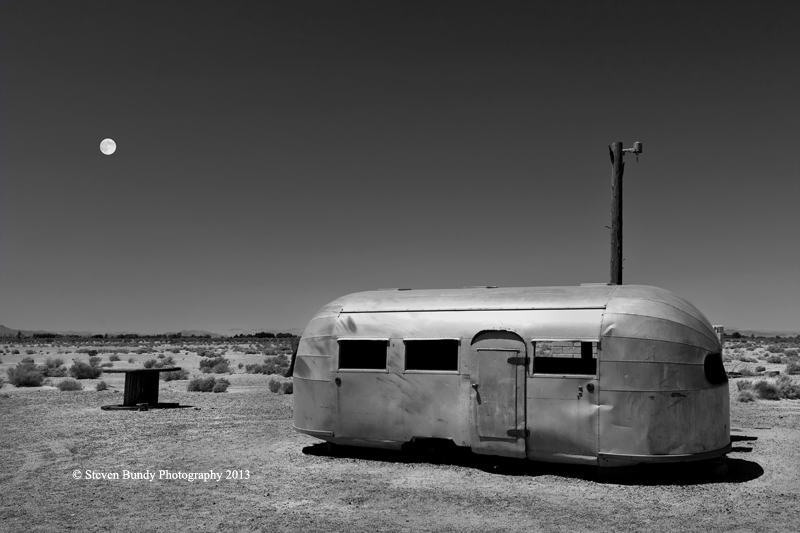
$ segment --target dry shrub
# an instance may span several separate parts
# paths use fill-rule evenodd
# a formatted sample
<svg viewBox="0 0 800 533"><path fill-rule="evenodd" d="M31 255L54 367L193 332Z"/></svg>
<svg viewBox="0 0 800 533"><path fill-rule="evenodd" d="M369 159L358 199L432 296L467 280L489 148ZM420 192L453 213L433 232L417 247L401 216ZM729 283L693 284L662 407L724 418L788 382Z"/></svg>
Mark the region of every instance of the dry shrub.
<svg viewBox="0 0 800 533"><path fill-rule="evenodd" d="M268 386L271 392L276 393L280 390L282 385L280 380L274 377L271 377L268 382Z"/></svg>
<svg viewBox="0 0 800 533"><path fill-rule="evenodd" d="M98 357L89 357L89 363L77 360L73 360L73 365L70 367L69 372L71 376L77 379L95 379L101 375L103 371L98 365L99 359Z"/></svg>
<svg viewBox="0 0 800 533"><path fill-rule="evenodd" d="M268 384L270 391L274 393L291 394L293 393L293 382L291 378L283 378L274 376L269 379Z"/></svg>
<svg viewBox="0 0 800 533"><path fill-rule="evenodd" d="M51 359L53 358L47 358L45 364L41 369L43 374L47 377L63 377L67 375L67 370L64 366L64 361L59 358Z"/></svg>
<svg viewBox="0 0 800 533"><path fill-rule="evenodd" d="M266 366L261 364L249 364L245 366L245 372L251 374L266 374Z"/></svg>
<svg viewBox="0 0 800 533"><path fill-rule="evenodd" d="M226 391L231 382L223 378L218 379L211 376L207 377L195 377L187 384L187 391L192 392L213 392L217 393Z"/></svg>
<svg viewBox="0 0 800 533"><path fill-rule="evenodd" d="M772 355L768 357L767 356L766 360L768 363L777 364L782 363L783 360L781 356L777 355Z"/></svg>
<svg viewBox="0 0 800 533"><path fill-rule="evenodd" d="M61 391L73 391L82 390L83 388L82 384L75 380L70 378L68 378L58 383L57 388Z"/></svg>
<svg viewBox="0 0 800 533"><path fill-rule="evenodd" d="M119 361L120 361L120 359L119 355L115 354L113 354L109 356L108 360L112 362Z"/></svg>
<svg viewBox="0 0 800 533"><path fill-rule="evenodd" d="M191 379L187 385L187 392L211 392L216 381L215 377L209 376L207 377L195 377Z"/></svg>
<svg viewBox="0 0 800 533"><path fill-rule="evenodd" d="M156 366L158 362L156 359L150 359L143 362L143 366L148 369L152 368Z"/></svg>
<svg viewBox="0 0 800 533"><path fill-rule="evenodd" d="M755 396L752 392L751 390L741 390L737 396L737 400L740 402L751 402L756 400Z"/></svg>
<svg viewBox="0 0 800 533"><path fill-rule="evenodd" d="M289 364L284 356L279 356L275 357L267 357L263 364L254 364L246 365L245 368L247 373L258 373L270 375L275 374L283 375L288 370Z"/></svg>
<svg viewBox="0 0 800 533"><path fill-rule="evenodd" d="M786 374L800 374L800 363L795 362L787 365L786 370L785 369Z"/></svg>
<svg viewBox="0 0 800 533"><path fill-rule="evenodd" d="M737 382L737 389L740 391L744 390L748 390L752 388L752 382L749 380L743 380Z"/></svg>
<svg viewBox="0 0 800 533"><path fill-rule="evenodd" d="M101 391L104 391L108 389L108 385L103 381L101 381L97 383L95 388L97 392Z"/></svg>
<svg viewBox="0 0 800 533"><path fill-rule="evenodd" d="M751 376L755 376L756 374L749 367L745 367L738 371L743 376L749 377Z"/></svg>
<svg viewBox="0 0 800 533"><path fill-rule="evenodd" d="M279 374L283 375L287 371L289 366L289 362L288 358L284 355L280 355L276 357L267 357L264 362L267 371L264 373L269 374Z"/></svg>
<svg viewBox="0 0 800 533"><path fill-rule="evenodd" d="M780 391L777 385L771 382L762 380L753 384L753 391L757 394L759 398L770 400L780 400Z"/></svg>
<svg viewBox="0 0 800 533"><path fill-rule="evenodd" d="M222 378L218 378L212 389L212 393L218 393L225 392L230 384L229 380Z"/></svg>
<svg viewBox="0 0 800 533"><path fill-rule="evenodd" d="M178 370L166 372L162 372L161 376L164 381L183 380L187 380L190 373L186 370L180 369L182 370Z"/></svg>
<svg viewBox="0 0 800 533"><path fill-rule="evenodd" d="M200 361L200 371L204 373L217 373L217 374L230 372L229 365L229 360L221 357L217 357Z"/></svg>
<svg viewBox="0 0 800 533"><path fill-rule="evenodd" d="M800 384L796 383L793 379L786 375L782 375L777 378L776 383L781 397L787 399L800 399Z"/></svg>
<svg viewBox="0 0 800 533"><path fill-rule="evenodd" d="M45 378L44 373L31 362L19 362L16 367L7 369L7 373L10 383L18 387L37 387L41 386Z"/></svg>
<svg viewBox="0 0 800 533"><path fill-rule="evenodd" d="M754 371L757 373L763 372L767 370L766 369L764 366L757 366Z"/></svg>

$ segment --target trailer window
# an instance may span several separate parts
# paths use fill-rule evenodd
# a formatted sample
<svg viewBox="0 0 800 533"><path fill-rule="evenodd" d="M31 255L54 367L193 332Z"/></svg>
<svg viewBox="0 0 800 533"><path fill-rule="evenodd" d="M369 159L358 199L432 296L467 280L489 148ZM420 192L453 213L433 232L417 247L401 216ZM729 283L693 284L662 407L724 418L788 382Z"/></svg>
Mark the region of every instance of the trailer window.
<svg viewBox="0 0 800 533"><path fill-rule="evenodd" d="M534 341L534 355L533 374L568 374L595 375L597 368L597 342L575 341Z"/></svg>
<svg viewBox="0 0 800 533"><path fill-rule="evenodd" d="M388 341L386 340L339 340L339 369L353 369L386 370Z"/></svg>
<svg viewBox="0 0 800 533"><path fill-rule="evenodd" d="M713 385L723 384L728 382L727 374L724 367L721 355L719 352L714 354L708 354L704 360L704 372L707 380Z"/></svg>
<svg viewBox="0 0 800 533"><path fill-rule="evenodd" d="M458 371L459 347L459 339L438 339L436 340L405 340L405 370L420 371Z"/></svg>

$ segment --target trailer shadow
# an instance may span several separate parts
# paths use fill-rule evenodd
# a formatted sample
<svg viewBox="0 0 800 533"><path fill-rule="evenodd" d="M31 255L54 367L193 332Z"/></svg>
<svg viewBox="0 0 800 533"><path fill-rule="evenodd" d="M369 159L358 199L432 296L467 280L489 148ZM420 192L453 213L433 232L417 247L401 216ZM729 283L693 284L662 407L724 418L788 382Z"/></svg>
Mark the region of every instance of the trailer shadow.
<svg viewBox="0 0 800 533"><path fill-rule="evenodd" d="M764 474L764 470L758 463L742 459L726 457L712 461L664 464L649 464L616 468L599 468L592 466L548 463L474 454L469 448L450 446L442 448L426 448L410 447L401 451L397 451L334 445L323 442L303 448L302 452L307 455L337 459L348 459L405 464L423 464L456 466L473 469L496 475L520 477L556 476L610 484L651 486L660 485L698 485L722 483L743 483L756 479Z"/></svg>

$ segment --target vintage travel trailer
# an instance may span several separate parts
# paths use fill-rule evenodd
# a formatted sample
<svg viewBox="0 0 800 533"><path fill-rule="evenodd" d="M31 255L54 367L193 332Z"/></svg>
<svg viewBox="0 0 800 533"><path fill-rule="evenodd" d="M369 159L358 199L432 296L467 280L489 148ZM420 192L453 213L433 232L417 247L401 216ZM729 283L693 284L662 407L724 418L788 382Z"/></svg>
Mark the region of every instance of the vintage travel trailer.
<svg viewBox="0 0 800 533"><path fill-rule="evenodd" d="M294 429L334 444L395 449L419 439L445 439L476 452L541 461L616 466L650 462L694 461L719 457L730 451L728 380L722 364L720 340L706 317L687 300L653 286L587 284L573 287L509 288L484 287L446 290L379 290L345 295L322 308L306 327L294 357Z"/></svg>

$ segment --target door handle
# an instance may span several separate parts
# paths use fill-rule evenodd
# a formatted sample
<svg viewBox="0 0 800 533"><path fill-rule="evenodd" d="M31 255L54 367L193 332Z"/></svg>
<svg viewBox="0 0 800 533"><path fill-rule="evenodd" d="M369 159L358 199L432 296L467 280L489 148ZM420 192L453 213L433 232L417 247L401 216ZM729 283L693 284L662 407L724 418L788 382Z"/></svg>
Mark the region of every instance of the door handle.
<svg viewBox="0 0 800 533"><path fill-rule="evenodd" d="M477 383L471 383L471 387L475 390L475 398L478 405L482 404L481 395L479 391L478 390L479 384Z"/></svg>

